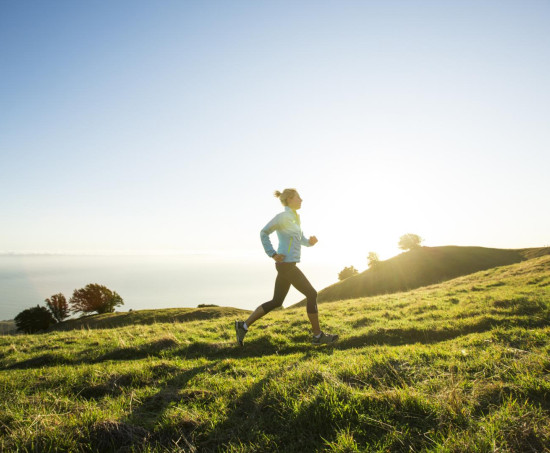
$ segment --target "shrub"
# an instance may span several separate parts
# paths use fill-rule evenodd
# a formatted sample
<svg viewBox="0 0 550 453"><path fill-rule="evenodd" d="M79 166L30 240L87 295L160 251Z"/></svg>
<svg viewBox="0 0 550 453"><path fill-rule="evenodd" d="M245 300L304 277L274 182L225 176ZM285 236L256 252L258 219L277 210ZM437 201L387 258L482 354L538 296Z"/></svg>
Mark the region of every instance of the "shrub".
<svg viewBox="0 0 550 453"><path fill-rule="evenodd" d="M49 310L45 307L42 307L37 305L37 306L24 310L15 317L15 321L18 331L26 333L34 333L39 331L48 329L52 325L56 323L56 321Z"/></svg>
<svg viewBox="0 0 550 453"><path fill-rule="evenodd" d="M338 275L339 280L341 281L358 274L358 270L353 267L355 266L351 266L349 267L345 267Z"/></svg>
<svg viewBox="0 0 550 453"><path fill-rule="evenodd" d="M115 307L124 304L123 300L117 293L110 290L105 286L97 284L89 284L84 288L75 290L70 300L71 308L73 312L81 312L86 313L97 312L98 314L114 312Z"/></svg>

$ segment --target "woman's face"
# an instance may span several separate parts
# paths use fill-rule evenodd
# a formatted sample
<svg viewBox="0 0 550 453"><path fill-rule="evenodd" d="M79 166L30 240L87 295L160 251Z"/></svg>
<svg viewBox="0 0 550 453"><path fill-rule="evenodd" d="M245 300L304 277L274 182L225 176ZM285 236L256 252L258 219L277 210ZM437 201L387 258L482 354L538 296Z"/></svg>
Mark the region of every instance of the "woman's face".
<svg viewBox="0 0 550 453"><path fill-rule="evenodd" d="M294 210L300 209L301 208L302 200L297 192L292 196L293 197L288 198L287 202L289 207Z"/></svg>

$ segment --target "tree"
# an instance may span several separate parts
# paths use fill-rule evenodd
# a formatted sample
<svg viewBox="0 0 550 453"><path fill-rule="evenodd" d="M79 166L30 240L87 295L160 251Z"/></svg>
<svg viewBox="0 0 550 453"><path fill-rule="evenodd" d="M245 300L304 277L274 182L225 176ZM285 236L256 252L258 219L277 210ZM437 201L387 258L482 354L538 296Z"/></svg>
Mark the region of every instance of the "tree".
<svg viewBox="0 0 550 453"><path fill-rule="evenodd" d="M74 313L79 312L88 313L97 312L98 314L114 312L115 307L124 304L123 300L117 293L110 290L105 286L97 284L88 284L85 288L79 289L74 291L70 301L71 308Z"/></svg>
<svg viewBox="0 0 550 453"><path fill-rule="evenodd" d="M353 267L355 266L351 266L349 267L345 267L338 275L339 280L342 281L348 278L358 274L358 270Z"/></svg>
<svg viewBox="0 0 550 453"><path fill-rule="evenodd" d="M57 322L61 322L69 316L69 307L65 297L62 293L54 295L44 301L51 312L53 316L57 321Z"/></svg>
<svg viewBox="0 0 550 453"><path fill-rule="evenodd" d="M369 252L367 259L369 268L373 268L377 267L380 263L380 260L377 253L373 252Z"/></svg>
<svg viewBox="0 0 550 453"><path fill-rule="evenodd" d="M423 240L419 235L409 233L402 236L401 237L398 244L398 247L403 250L411 250L420 248L420 245Z"/></svg>
<svg viewBox="0 0 550 453"><path fill-rule="evenodd" d="M34 333L39 331L48 329L52 325L56 323L56 321L49 310L45 307L42 307L37 305L37 306L24 310L15 317L15 321L17 328L17 330L26 333Z"/></svg>

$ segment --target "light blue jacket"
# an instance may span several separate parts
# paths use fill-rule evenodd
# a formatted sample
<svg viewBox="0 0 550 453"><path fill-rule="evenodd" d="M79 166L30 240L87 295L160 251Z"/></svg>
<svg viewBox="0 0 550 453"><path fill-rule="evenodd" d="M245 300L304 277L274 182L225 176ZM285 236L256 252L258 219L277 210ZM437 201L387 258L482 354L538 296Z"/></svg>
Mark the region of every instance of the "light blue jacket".
<svg viewBox="0 0 550 453"><path fill-rule="evenodd" d="M283 262L300 262L301 246L310 246L309 239L305 237L301 229L300 223L300 219L297 213L287 206L284 211L278 214L261 230L260 235L263 247L268 256L272 257L275 253L285 255ZM279 244L276 252L268 236L275 231L277 232Z"/></svg>

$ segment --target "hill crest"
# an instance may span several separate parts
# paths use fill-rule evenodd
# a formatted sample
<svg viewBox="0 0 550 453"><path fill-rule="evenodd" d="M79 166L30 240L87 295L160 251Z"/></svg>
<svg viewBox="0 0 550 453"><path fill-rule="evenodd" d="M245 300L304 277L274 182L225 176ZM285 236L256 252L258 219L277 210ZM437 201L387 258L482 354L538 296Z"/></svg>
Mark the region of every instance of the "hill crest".
<svg viewBox="0 0 550 453"><path fill-rule="evenodd" d="M442 246L438 247L423 247L403 253L387 260L383 261L359 274L329 286L318 292L318 303L406 291L456 278L461 276L496 267L514 264L526 260L550 254L550 247L517 249L503 249L469 246ZM288 308L305 306L305 299Z"/></svg>

